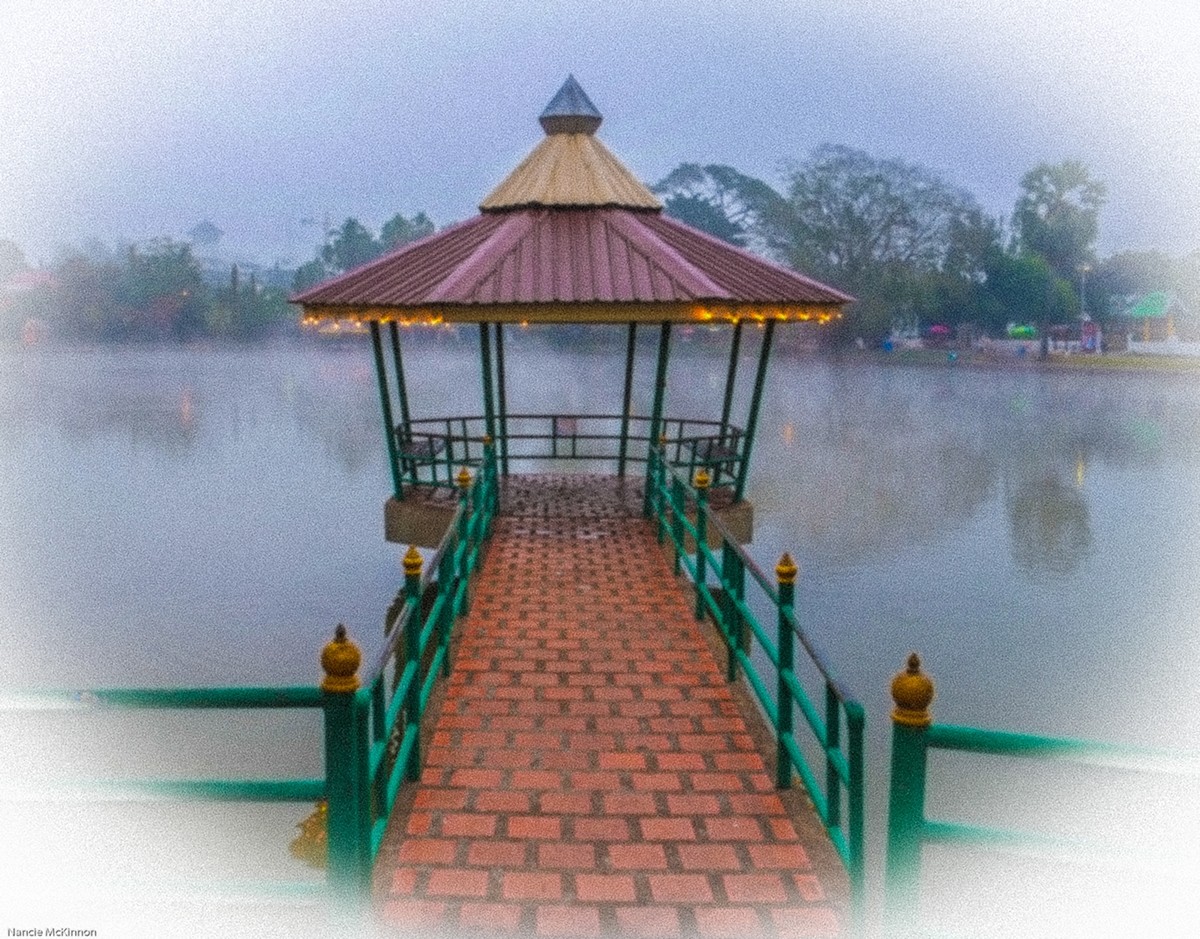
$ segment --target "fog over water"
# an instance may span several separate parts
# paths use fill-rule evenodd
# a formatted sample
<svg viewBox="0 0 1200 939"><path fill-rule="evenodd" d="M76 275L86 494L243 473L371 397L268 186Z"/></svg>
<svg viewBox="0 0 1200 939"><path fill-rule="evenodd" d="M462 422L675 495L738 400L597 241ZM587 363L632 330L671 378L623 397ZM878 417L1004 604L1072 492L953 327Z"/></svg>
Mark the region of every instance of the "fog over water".
<svg viewBox="0 0 1200 939"><path fill-rule="evenodd" d="M913 648L937 681L936 720L954 723L1192 749L1200 738L1200 564L1200 390L1192 377L895 367L784 354L773 360L748 490L758 516L752 555L766 568L786 549L799 561L798 608L804 626L868 710L870 810L881 819L886 795L888 681ZM340 620L369 654L381 641L383 612L400 584L399 548L382 541L382 504L389 484L369 348L365 341L252 348L41 348L0 351L0 611L7 647L0 664L0 688L314 683L318 652ZM272 715L269 721L141 713L136 715L19 715L2 726L0 760L44 774L317 776L322 770L316 718ZM1078 785L1055 773L1028 774L999 760L971 769L968 761L935 766L930 787L938 817L1020 822L997 804L1014 795L1044 823L1070 831L1100 819L1115 838L1173 819L1175 832L1198 832L1191 795L1162 779L1136 791L1121 773ZM553 350L536 330L509 330L506 347L511 411L619 411L623 340L619 331L597 331L572 355ZM479 412L477 336L449 331L404 338L415 417ZM302 874L283 851L304 806L190 817L176 838L229 849L246 876ZM680 338L672 359L666 410L674 417L719 415L728 333L697 330ZM634 409L649 412L654 351L648 335L639 352ZM745 413L757 340L749 333L735 421ZM1068 896L1084 896L1098 881L1085 873ZM24 810L8 820L28 827L40 815ZM962 859L950 858L942 874L962 874Z"/></svg>

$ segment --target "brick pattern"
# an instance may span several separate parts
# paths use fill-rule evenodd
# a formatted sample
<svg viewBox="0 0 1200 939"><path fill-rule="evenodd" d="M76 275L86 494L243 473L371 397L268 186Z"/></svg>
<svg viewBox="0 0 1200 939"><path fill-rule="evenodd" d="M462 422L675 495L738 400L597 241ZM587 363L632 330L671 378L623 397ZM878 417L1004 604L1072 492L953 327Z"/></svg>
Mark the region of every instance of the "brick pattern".
<svg viewBox="0 0 1200 939"><path fill-rule="evenodd" d="M525 495L497 524L461 639L421 782L406 818L394 818L377 865L377 882L383 921L418 933L441 930L450 935L787 937L838 935L845 923L786 813L752 737L649 527L636 514L631 499L611 500L608 517L594 507L582 519L563 514L571 504L556 485L550 509Z"/></svg>

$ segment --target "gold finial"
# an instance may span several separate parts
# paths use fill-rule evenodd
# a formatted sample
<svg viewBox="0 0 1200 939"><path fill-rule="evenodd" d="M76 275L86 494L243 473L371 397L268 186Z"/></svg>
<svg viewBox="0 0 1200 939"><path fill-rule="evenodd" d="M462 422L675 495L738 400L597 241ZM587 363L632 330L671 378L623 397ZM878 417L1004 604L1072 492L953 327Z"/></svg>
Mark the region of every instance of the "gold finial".
<svg viewBox="0 0 1200 939"><path fill-rule="evenodd" d="M784 552L776 566L775 570L779 584L794 584L798 572L798 568L788 552Z"/></svg>
<svg viewBox="0 0 1200 939"><path fill-rule="evenodd" d="M423 559L421 555L417 550L415 546L410 546L403 558L403 568L406 576L418 576L422 573Z"/></svg>
<svg viewBox="0 0 1200 939"><path fill-rule="evenodd" d="M665 447L667 443L667 436L665 432L660 432L659 439L659 445Z"/></svg>
<svg viewBox="0 0 1200 939"><path fill-rule="evenodd" d="M493 439L491 435L485 433L483 438L483 442L484 446L489 446L493 443Z"/></svg>
<svg viewBox="0 0 1200 939"><path fill-rule="evenodd" d="M456 481L459 487L465 489L469 487L471 483L471 475L467 468L464 465L460 470L456 477Z"/></svg>
<svg viewBox="0 0 1200 939"><path fill-rule="evenodd" d="M359 683L357 672L361 659L361 653L357 645L347 637L346 626L338 623L333 640L325 646L321 654L320 661L326 676L320 685L323 691L343 693L352 692L358 689Z"/></svg>
<svg viewBox="0 0 1200 939"><path fill-rule="evenodd" d="M316 868L323 868L327 866L328 833L327 804L326 800L319 800L311 814L296 826L301 832L289 845L289 851L295 857Z"/></svg>
<svg viewBox="0 0 1200 939"><path fill-rule="evenodd" d="M896 706L892 712L893 723L914 727L926 727L932 723L932 716L929 710L929 706L935 695L935 686L931 679L921 671L920 657L914 652L909 655L905 671L898 673L893 679L891 685L891 695Z"/></svg>
<svg viewBox="0 0 1200 939"><path fill-rule="evenodd" d="M710 476L705 468L700 468L694 479L694 487L701 490L708 488L711 481Z"/></svg>

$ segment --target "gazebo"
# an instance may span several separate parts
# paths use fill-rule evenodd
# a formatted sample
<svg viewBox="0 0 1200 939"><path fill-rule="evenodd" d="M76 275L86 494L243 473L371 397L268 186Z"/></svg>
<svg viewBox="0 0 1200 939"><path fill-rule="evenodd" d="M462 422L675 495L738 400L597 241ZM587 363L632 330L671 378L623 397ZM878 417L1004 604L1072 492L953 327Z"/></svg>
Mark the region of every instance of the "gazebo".
<svg viewBox="0 0 1200 939"><path fill-rule="evenodd" d="M308 324L334 319L367 322L372 341L393 491L385 506L385 535L391 542L436 546L454 510L454 469L482 461L486 441L495 442L502 476L508 477L515 462L549 459L609 461L621 481L660 444L674 463L708 470L713 480L712 507L745 542L752 536L752 510L744 495L774 331L779 322L835 319L853 297L664 216L662 203L595 137L603 117L570 75L539 117L546 136L482 202L479 214L293 296ZM620 324L628 329L620 411L596 414L527 414L510 412L505 382L504 327L516 324ZM410 410L398 325L478 324L484 414L414 418ZM664 410L672 326L728 324L730 347L721 414L706 416L670 415ZM635 345L638 327L658 327L658 342L651 414L632 414ZM745 323L762 326L753 390L744 424L731 421ZM388 327L392 375L385 356L383 327Z"/></svg>

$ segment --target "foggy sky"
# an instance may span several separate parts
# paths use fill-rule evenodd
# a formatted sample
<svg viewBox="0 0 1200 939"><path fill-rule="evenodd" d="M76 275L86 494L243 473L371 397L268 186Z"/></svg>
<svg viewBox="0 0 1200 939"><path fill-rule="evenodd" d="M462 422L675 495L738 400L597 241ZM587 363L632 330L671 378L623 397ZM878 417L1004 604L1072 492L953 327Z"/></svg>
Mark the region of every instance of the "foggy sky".
<svg viewBox="0 0 1200 939"><path fill-rule="evenodd" d="M361 0L347 5L317 0L5 0L0 8L0 237L16 238L34 259L50 261L58 244L182 235L205 217L227 232L220 248L262 261L292 263L311 257L320 227L303 221L356 216L373 228L395 212L427 211L440 226L474 214L481 199L542 136L535 116L572 71L606 118L599 135L640 178L653 183L681 161L724 162L780 185L779 165L829 141L926 164L971 191L995 214L1010 215L1020 176L1038 161L1080 157L1110 186L1099 250L1156 247L1180 253L1200 246L1200 8L1186 0L1012 0L1004 4L971 0L772 0L588 3Z"/></svg>

